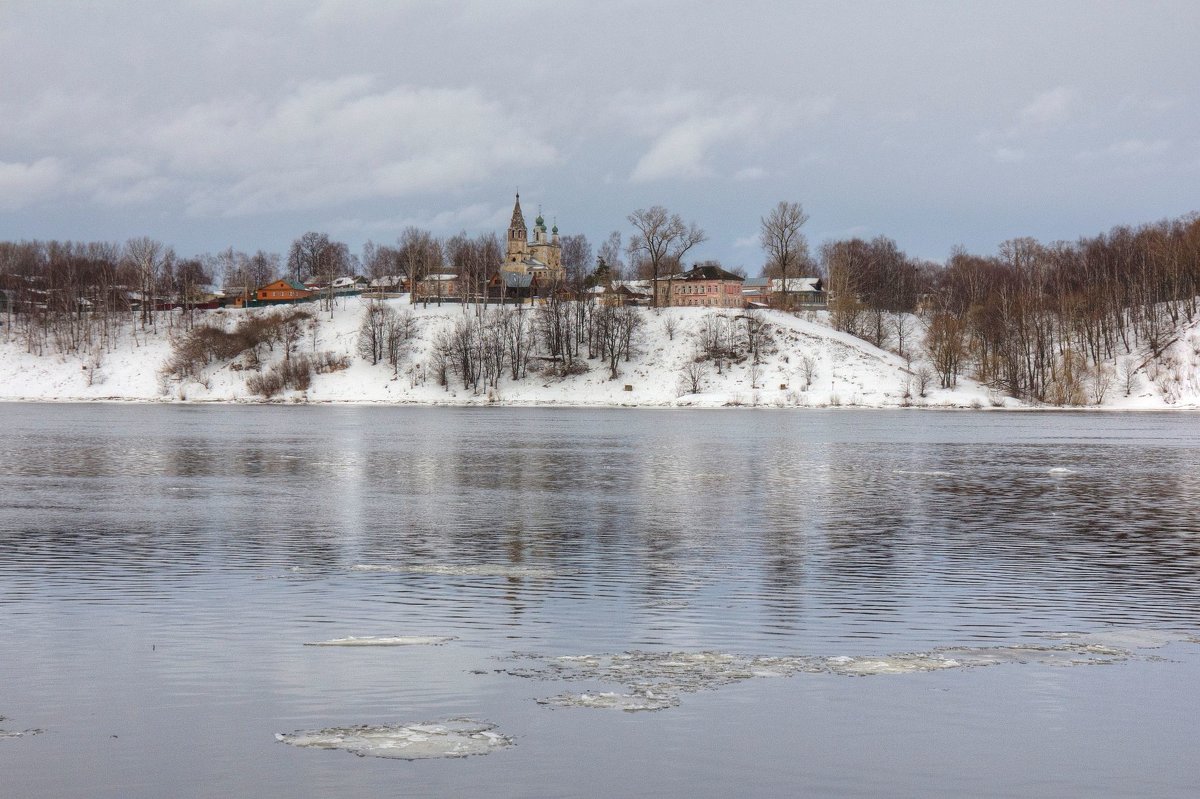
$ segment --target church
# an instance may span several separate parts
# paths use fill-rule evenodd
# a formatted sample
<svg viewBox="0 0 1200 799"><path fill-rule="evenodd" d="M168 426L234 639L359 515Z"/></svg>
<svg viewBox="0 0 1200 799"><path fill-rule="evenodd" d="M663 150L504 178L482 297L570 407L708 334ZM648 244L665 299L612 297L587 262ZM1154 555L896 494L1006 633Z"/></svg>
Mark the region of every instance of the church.
<svg viewBox="0 0 1200 799"><path fill-rule="evenodd" d="M551 229L548 237L545 222L540 213L535 220L532 237L530 241L522 211L518 192L507 234L506 258L500 272L535 276L540 283L557 283L563 279L563 270L558 228L556 224Z"/></svg>

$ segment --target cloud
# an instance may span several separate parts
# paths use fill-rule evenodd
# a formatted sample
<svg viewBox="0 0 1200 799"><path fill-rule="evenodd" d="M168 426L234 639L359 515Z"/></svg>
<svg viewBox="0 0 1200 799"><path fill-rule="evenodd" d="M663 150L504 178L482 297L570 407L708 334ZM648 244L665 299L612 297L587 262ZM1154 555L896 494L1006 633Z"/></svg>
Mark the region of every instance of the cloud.
<svg viewBox="0 0 1200 799"><path fill-rule="evenodd" d="M831 112L834 102L832 97L778 98L764 95L729 97L716 97L695 91L652 93L625 91L617 94L610 104L610 113L628 133L650 139L649 148L640 156L629 176L630 182L639 183L675 179L694 179L717 174L712 164L721 148L728 152L734 145L742 156L789 130L819 122ZM751 166L734 175L737 180L754 180L768 175L761 167Z"/></svg>
<svg viewBox="0 0 1200 799"><path fill-rule="evenodd" d="M125 205L159 200L169 189L192 215L234 216L342 205L357 201L451 191L475 184L508 167L539 168L559 162L559 153L532 123L472 87L454 88L379 86L372 76L351 75L333 79L300 83L277 95L266 91L223 94L182 107L135 110L114 100L123 113L104 114L105 99L96 95L78 104L60 90L50 90L34 103L17 128L1 135L28 152L41 150L41 160L3 164L3 185L12 186L5 205L26 204L59 193L85 194L103 205ZM75 114L82 108L101 134L67 135L81 127ZM73 175L63 176L64 152L72 153Z"/></svg>
<svg viewBox="0 0 1200 799"><path fill-rule="evenodd" d="M1055 127L1069 120L1077 103L1078 97L1074 90L1064 87L1057 87L1039 94L1017 113L1017 122L1011 130L1015 134Z"/></svg>
<svg viewBox="0 0 1200 799"><path fill-rule="evenodd" d="M1076 154L1076 159L1083 161L1093 161L1101 159L1124 160L1143 160L1165 152L1171 148L1171 141L1166 139L1145 140L1141 139L1130 139L1117 142L1101 149L1083 150Z"/></svg>
<svg viewBox="0 0 1200 799"><path fill-rule="evenodd" d="M733 179L739 181L750 181L763 179L768 176L767 171L761 167L757 166L749 166L741 169L734 173Z"/></svg>
<svg viewBox="0 0 1200 799"><path fill-rule="evenodd" d="M750 135L758 117L754 109L747 108L723 115L692 117L672 125L656 138L650 149L637 162L630 177L631 181L636 183L675 178L695 178L713 174L706 159L710 149L717 143Z"/></svg>
<svg viewBox="0 0 1200 799"><path fill-rule="evenodd" d="M195 105L151 132L149 139L177 172L197 178L202 184L191 194L188 205L191 213L237 215L335 205L359 200L457 189L511 166L538 167L556 163L559 154L521 119L508 114L498 102L484 99L478 90L400 87L377 90L368 76L348 76L334 80L304 83L274 104L250 96Z"/></svg>
<svg viewBox="0 0 1200 799"><path fill-rule="evenodd" d="M391 233L411 226L439 233L455 233L462 230L473 231L490 231L506 228L510 218L511 206L486 203L476 203L457 208L370 220L356 219L339 220L331 226L335 231L370 232L384 231Z"/></svg>
<svg viewBox="0 0 1200 799"><path fill-rule="evenodd" d="M1026 159L1027 154L1025 149L1001 146L997 148L993 151L992 156L996 161L1003 163L1018 163Z"/></svg>
<svg viewBox="0 0 1200 799"><path fill-rule="evenodd" d="M46 157L29 163L0 161L0 208L7 210L15 210L32 204L50 195L63 185L66 173L65 163L61 160L53 157Z"/></svg>

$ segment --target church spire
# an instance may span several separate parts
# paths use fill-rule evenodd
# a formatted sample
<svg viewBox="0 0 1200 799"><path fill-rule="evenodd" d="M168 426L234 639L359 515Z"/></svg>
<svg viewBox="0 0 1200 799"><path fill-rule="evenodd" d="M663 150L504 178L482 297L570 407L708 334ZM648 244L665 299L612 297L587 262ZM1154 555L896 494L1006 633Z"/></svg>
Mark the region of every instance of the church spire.
<svg viewBox="0 0 1200 799"><path fill-rule="evenodd" d="M513 233L519 231L522 239L526 237L526 227L520 205L519 192L517 193L509 229L511 239Z"/></svg>

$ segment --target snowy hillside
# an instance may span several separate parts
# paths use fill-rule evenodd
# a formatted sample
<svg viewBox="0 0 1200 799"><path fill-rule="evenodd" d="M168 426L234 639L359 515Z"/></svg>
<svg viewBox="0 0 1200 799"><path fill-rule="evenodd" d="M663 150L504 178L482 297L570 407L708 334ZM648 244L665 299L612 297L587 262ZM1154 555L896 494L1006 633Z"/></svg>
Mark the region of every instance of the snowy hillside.
<svg viewBox="0 0 1200 799"><path fill-rule="evenodd" d="M954 390L939 389L935 378L920 397L919 365L828 327L820 313L809 320L778 312L763 312L773 341L763 348L758 365L749 357L696 361L701 339L716 310L701 308L639 310L643 320L629 362L620 361L618 378L610 379L607 365L596 359L586 360L588 372L561 377L542 374L543 360L532 358L526 377L515 381L506 371L494 388L464 389L462 380L451 374L448 387L440 386L432 366L435 343L474 310L456 305L422 307L391 299L390 305L413 312L417 331L396 369L383 361L374 365L359 355L358 340L365 302L353 297L339 302L332 315L314 305L302 307L315 315L293 350L346 364L345 368L314 374L306 390L284 390L273 399L282 402L328 402L675 407L765 406L770 407L1024 407L1023 403L1001 396L963 376ZM165 377L163 368L171 356L174 333L160 317L157 333L126 333L123 346L85 356L29 355L14 333L0 339L0 400L263 401L246 386L249 378L283 360L283 347L275 344L252 369L240 359L215 361L187 380ZM1200 330L1193 326L1173 346L1170 367L1150 365L1140 370L1129 398L1124 396L1125 383L1111 388L1103 405L1124 408L1200 407ZM202 313L200 320L231 331L243 318L278 313L278 309L230 310ZM728 313L730 324L740 314Z"/></svg>

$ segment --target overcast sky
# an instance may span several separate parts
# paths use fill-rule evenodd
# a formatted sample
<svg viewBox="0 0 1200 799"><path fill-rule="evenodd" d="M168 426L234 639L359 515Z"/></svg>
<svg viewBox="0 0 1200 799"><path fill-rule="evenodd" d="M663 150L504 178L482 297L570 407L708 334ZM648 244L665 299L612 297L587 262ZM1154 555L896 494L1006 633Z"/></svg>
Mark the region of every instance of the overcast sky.
<svg viewBox="0 0 1200 799"><path fill-rule="evenodd" d="M1059 240L1200 210L1200 2L736 2L465 0L458 2L71 2L0 0L0 239L122 240L138 234L161 238L186 255L226 248L283 251L306 230L327 232L358 250L364 241L391 242L411 223L437 233L504 231L517 186L530 223L539 206L566 234L584 232L595 245L615 228L627 236L629 211L659 203L704 227L710 238L695 254L758 271L758 219L781 199L800 201L810 213L809 240L887 234L911 254L942 261L957 243L988 254L1014 235Z"/></svg>

